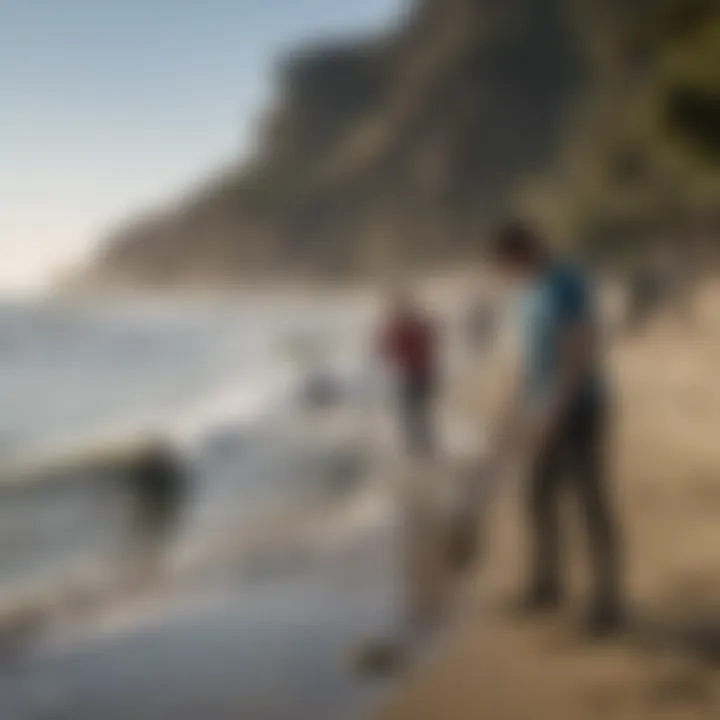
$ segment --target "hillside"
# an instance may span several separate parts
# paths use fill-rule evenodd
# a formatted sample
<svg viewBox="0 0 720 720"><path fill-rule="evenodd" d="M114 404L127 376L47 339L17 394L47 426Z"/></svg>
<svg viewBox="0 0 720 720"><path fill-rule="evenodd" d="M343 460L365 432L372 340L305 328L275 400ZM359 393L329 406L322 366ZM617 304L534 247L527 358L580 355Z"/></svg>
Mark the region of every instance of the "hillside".
<svg viewBox="0 0 720 720"><path fill-rule="evenodd" d="M132 222L109 238L78 281L91 284L174 285L196 282L231 282L242 278L302 276L347 277L467 259L479 252L483 231L508 213L523 212L571 238L604 237L609 229L653 222L672 196L675 218L710 218L719 203L720 64L717 57L720 12L712 0L613 2L557 0L415 0L402 23L379 38L306 48L285 59L278 76L280 103L265 117L253 158L220 174L178 205Z"/></svg>

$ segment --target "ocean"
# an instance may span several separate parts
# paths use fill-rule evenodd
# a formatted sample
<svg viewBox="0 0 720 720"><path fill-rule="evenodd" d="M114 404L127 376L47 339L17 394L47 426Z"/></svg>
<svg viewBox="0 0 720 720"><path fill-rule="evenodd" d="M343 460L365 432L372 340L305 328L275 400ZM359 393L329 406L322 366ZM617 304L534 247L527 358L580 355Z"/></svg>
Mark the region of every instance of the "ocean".
<svg viewBox="0 0 720 720"><path fill-rule="evenodd" d="M372 333L372 306L361 302L245 298L241 300L100 302L50 301L0 304L0 601L6 631L0 634L0 715L5 720L32 718L263 718L337 718L354 716L374 690L355 675L350 660L353 644L398 626L400 618L396 560L397 530L391 494L380 482L384 463L392 462L391 433L382 387L368 355ZM100 578L121 577L135 530L122 480L98 476L94 466L85 471L77 458L92 457L107 445L159 437L172 446L189 480L183 510L172 533L163 576L149 592L126 594L119 589L96 608L85 590ZM320 381L332 390L333 401L314 407L310 390ZM14 649L12 617L34 630Z"/></svg>

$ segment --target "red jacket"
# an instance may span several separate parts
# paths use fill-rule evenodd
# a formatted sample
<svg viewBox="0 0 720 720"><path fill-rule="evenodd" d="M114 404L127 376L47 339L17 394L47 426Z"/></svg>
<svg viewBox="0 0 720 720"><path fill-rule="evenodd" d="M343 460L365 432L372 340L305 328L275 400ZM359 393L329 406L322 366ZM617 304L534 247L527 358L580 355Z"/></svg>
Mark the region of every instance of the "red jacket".
<svg viewBox="0 0 720 720"><path fill-rule="evenodd" d="M381 339L381 351L385 358L394 364L400 373L407 377L429 376L435 372L436 356L436 334L431 322L427 319L419 315L408 315L394 317L384 330Z"/></svg>

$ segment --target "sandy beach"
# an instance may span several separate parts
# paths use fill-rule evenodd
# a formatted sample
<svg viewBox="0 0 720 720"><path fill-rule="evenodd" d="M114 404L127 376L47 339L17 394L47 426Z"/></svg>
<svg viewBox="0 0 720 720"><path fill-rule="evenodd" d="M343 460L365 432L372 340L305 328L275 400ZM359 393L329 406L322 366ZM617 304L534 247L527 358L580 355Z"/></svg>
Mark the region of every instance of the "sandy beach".
<svg viewBox="0 0 720 720"><path fill-rule="evenodd" d="M415 668L377 715L380 720L546 720L580 720L606 718L621 720L720 718L720 443L720 383L715 379L720 362L720 298L716 289L703 292L693 324L685 325L676 318L662 317L638 337L617 337L612 343L610 362L615 381L616 418L612 457L616 498L622 522L629 617L628 630L619 638L599 644L584 641L578 631L583 609L582 542L568 543L572 547L570 601L566 612L540 621L520 621L508 611L522 580L524 544L519 517L522 507L517 487L504 493L491 518L487 550L458 599L460 607L451 637L430 660ZM579 536L575 514L568 513L568 531Z"/></svg>

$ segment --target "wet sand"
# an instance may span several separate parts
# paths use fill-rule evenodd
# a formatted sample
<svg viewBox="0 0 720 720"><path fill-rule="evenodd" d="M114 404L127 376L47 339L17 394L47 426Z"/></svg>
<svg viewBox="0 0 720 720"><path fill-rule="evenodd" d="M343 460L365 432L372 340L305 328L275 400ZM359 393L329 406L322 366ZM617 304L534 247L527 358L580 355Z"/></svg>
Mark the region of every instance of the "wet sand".
<svg viewBox="0 0 720 720"><path fill-rule="evenodd" d="M391 633L397 621L397 600L391 556L380 546L387 539L379 537L303 563L290 559L287 567L275 567L236 578L230 575L163 601L130 604L105 613L73 636L0 668L0 716L5 720L196 720L200 718L270 720L289 718L316 720L356 717L382 687L356 675L351 656L352 647L368 637Z"/></svg>
<svg viewBox="0 0 720 720"><path fill-rule="evenodd" d="M414 670L376 716L382 720L591 720L667 720L720 718L720 438L720 383L716 382L720 359L720 305L717 290L704 301L697 325L680 329L675 321L665 317L640 337L615 342L611 362L617 382L617 418L613 457L617 502L623 526L629 610L628 630L617 639L597 644L584 640L579 632L585 585L581 542L571 542L571 590L568 611L540 621L520 621L508 611L521 585L525 543L518 515L522 506L516 490L507 492L492 515L487 553L463 590L452 639L431 660ZM576 523L569 517L569 532L578 534Z"/></svg>

